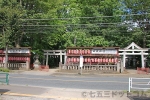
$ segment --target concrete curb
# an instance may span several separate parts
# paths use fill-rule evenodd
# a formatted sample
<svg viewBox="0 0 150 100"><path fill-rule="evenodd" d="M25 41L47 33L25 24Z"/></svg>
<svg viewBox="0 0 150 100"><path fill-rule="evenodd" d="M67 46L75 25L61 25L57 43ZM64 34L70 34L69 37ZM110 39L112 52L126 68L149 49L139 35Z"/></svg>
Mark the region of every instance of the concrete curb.
<svg viewBox="0 0 150 100"><path fill-rule="evenodd" d="M29 97L43 98L49 98L54 99L67 100L89 100L91 99L85 98L73 98L67 97L55 96L51 96L39 95L25 94L17 93L7 92L2 94L3 95L16 96Z"/></svg>

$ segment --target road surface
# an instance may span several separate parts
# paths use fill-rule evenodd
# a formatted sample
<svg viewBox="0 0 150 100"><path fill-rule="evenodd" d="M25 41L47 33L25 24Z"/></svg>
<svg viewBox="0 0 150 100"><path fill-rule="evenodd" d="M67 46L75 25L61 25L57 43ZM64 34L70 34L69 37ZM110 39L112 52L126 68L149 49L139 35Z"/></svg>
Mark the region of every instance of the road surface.
<svg viewBox="0 0 150 100"><path fill-rule="evenodd" d="M79 76L63 76L55 75L57 76L51 75L47 76L37 75L17 74L10 74L10 79L9 77L10 83L11 84L15 84L19 85L32 86L49 87L65 88L80 89L85 89L102 90L128 90L128 77L112 76Z"/></svg>

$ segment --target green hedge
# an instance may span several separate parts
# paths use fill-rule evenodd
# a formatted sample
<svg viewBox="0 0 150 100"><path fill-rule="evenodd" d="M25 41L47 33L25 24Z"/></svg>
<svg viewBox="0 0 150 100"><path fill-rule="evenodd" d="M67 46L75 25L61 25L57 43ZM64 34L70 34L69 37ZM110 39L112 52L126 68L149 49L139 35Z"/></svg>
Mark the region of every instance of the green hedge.
<svg viewBox="0 0 150 100"><path fill-rule="evenodd" d="M0 71L3 72L9 72L9 69L7 68L0 68Z"/></svg>

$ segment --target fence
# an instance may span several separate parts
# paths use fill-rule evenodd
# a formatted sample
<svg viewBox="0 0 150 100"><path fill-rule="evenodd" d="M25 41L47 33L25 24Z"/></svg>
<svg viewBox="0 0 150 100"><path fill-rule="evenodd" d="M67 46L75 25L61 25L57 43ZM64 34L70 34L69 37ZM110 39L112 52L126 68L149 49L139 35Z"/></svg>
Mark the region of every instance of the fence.
<svg viewBox="0 0 150 100"><path fill-rule="evenodd" d="M117 65L83 65L82 69L84 70L95 71L93 70L102 71L113 71L111 72L117 71ZM63 65L62 63L61 68L61 70L80 70L80 66L78 65Z"/></svg>
<svg viewBox="0 0 150 100"><path fill-rule="evenodd" d="M6 83L8 86L9 82L9 74L8 73L0 72L0 82L2 83Z"/></svg>
<svg viewBox="0 0 150 100"><path fill-rule="evenodd" d="M27 65L25 64L27 63L8 63L7 68L15 70L13 69L25 69ZM0 63L0 67L4 67L5 64L4 63Z"/></svg>
<svg viewBox="0 0 150 100"><path fill-rule="evenodd" d="M150 88L150 78L129 78L129 91L130 93L131 89L144 90L149 90Z"/></svg>

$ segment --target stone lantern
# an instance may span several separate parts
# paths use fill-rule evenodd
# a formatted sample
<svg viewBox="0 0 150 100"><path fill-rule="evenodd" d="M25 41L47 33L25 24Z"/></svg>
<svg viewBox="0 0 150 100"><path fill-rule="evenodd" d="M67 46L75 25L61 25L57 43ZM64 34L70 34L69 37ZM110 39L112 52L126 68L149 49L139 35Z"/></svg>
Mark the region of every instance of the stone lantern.
<svg viewBox="0 0 150 100"><path fill-rule="evenodd" d="M34 68L35 70L39 69L39 68L41 64L39 60L39 56L37 55L36 54L34 58L35 58L34 64Z"/></svg>

